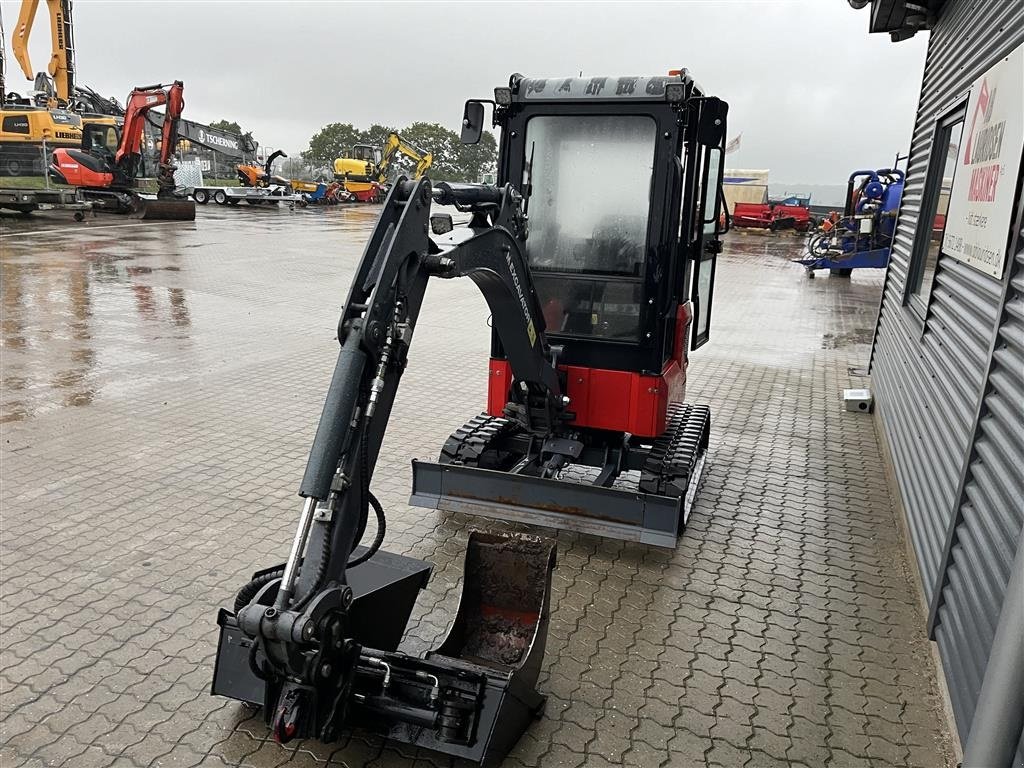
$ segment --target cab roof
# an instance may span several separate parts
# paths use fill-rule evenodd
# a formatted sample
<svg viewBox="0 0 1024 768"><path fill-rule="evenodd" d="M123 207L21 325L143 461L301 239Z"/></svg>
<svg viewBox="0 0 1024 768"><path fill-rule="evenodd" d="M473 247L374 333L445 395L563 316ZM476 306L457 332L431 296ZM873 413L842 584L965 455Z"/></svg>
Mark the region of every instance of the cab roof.
<svg viewBox="0 0 1024 768"><path fill-rule="evenodd" d="M671 83L683 83L700 91L684 68L678 74L659 76L607 76L528 78L517 74L509 78L513 101L520 102L553 101L666 101L666 84Z"/></svg>

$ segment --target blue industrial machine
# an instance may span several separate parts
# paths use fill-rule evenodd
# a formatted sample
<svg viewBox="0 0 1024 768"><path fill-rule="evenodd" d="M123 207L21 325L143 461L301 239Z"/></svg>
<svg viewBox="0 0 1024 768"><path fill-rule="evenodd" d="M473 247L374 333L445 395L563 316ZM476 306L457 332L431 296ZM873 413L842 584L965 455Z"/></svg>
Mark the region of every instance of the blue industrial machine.
<svg viewBox="0 0 1024 768"><path fill-rule="evenodd" d="M849 176L846 204L843 216L826 219L819 229L809 235L805 258L793 260L806 267L811 277L817 269L829 269L832 275L847 277L856 268L883 268L887 266L905 179L904 171L896 169L882 169L877 171L857 170Z"/></svg>

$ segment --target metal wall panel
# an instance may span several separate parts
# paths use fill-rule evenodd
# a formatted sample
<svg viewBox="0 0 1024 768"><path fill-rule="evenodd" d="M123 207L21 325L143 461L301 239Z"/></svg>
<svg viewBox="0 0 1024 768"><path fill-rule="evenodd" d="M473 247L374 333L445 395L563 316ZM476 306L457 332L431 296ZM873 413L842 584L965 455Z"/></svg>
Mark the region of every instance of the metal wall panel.
<svg viewBox="0 0 1024 768"><path fill-rule="evenodd" d="M1024 237L1018 237L1018 251L1008 269L1012 269L1002 321L993 351L985 397L978 419L971 459L965 475L958 513L948 546L949 554L942 593L937 604L935 635L946 672L959 730L965 734L969 729L989 654L1019 536L1024 526Z"/></svg>
<svg viewBox="0 0 1024 768"><path fill-rule="evenodd" d="M1020 267L1008 293L1005 320L994 338L1003 314L1004 284L952 259L940 257L925 325L903 304L913 240L920 217L924 184L936 120L967 93L973 81L1000 58L1024 42L1024 4L1018 0L948 0L930 36L904 196L885 286L872 358L872 375L880 421L889 445L927 601L936 607L936 634L961 736L966 737L1021 525L1021 492L1008 478L1019 478L1024 461L1020 415L1024 396L1024 313ZM974 457L962 486L966 456ZM973 453L971 443L976 433L979 438ZM991 389L981 403L987 382Z"/></svg>

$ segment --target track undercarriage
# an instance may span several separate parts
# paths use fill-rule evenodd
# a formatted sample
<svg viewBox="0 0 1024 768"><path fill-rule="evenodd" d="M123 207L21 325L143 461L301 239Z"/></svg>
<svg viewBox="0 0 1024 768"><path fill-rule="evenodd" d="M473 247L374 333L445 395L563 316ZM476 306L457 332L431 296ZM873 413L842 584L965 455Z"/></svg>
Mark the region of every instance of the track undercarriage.
<svg viewBox="0 0 1024 768"><path fill-rule="evenodd" d="M669 406L665 433L655 439L595 430L570 431L563 437L537 438L512 419L481 414L453 433L443 446L437 463L413 460L413 488L410 504L578 531L673 548L690 514L693 498L703 470L710 428L710 410L705 406L676 403ZM550 463L551 456L572 459L556 467Z"/></svg>

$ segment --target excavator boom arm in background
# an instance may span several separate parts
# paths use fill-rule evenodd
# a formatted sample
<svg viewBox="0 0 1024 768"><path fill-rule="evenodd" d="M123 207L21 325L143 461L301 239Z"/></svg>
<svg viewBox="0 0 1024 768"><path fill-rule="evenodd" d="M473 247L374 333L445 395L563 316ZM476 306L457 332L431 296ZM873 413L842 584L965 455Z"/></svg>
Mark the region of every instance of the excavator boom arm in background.
<svg viewBox="0 0 1024 768"><path fill-rule="evenodd" d="M52 52L48 70L54 81L57 98L67 104L75 95L73 33L71 4L70 0L46 0L49 16L52 44ZM22 0L19 16L12 40L12 52L26 77L31 80L34 76L31 62L28 51L28 44L33 24L40 0Z"/></svg>
<svg viewBox="0 0 1024 768"><path fill-rule="evenodd" d="M171 166L174 152L178 139L178 128L184 107L183 84L180 80L168 86L161 84L134 88L127 101L123 128L118 146L115 153L115 164L124 169L127 175L132 176L127 167L141 152L141 144L146 114L155 107L166 105L161 132L161 144L158 162L161 169Z"/></svg>
<svg viewBox="0 0 1024 768"><path fill-rule="evenodd" d="M381 160L377 168L378 183L386 184L388 177L388 170L396 155L400 153L413 160L416 164L414 179L420 179L432 165L432 154L416 147L406 141L396 132L392 132L386 141Z"/></svg>

